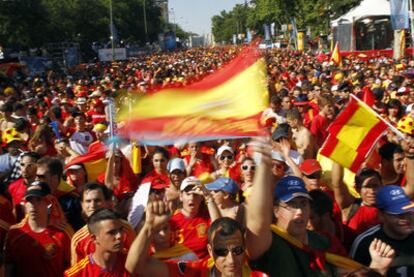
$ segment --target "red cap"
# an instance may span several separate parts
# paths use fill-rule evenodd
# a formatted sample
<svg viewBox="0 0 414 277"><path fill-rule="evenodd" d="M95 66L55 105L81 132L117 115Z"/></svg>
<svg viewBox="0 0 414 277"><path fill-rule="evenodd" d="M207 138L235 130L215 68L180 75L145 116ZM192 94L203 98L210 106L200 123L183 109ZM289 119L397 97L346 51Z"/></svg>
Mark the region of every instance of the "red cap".
<svg viewBox="0 0 414 277"><path fill-rule="evenodd" d="M317 160L313 159L307 159L303 161L304 162L300 165L300 169L304 175L310 175L318 171L322 171L321 165L320 164Z"/></svg>
<svg viewBox="0 0 414 277"><path fill-rule="evenodd" d="M151 182L151 189L164 189L168 187L168 184L163 180L159 178L154 178Z"/></svg>

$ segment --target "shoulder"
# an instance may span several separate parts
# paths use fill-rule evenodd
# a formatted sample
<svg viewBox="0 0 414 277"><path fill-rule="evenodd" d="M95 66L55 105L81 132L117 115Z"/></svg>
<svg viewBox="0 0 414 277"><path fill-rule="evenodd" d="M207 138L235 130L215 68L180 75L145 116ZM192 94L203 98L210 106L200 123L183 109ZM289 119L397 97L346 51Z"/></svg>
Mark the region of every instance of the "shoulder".
<svg viewBox="0 0 414 277"><path fill-rule="evenodd" d="M78 230L72 237L72 244L76 244L80 241L89 236L89 231L87 227L87 225L85 225L85 226Z"/></svg>
<svg viewBox="0 0 414 277"><path fill-rule="evenodd" d="M50 225L51 228L57 230L55 231L63 233L70 239L73 235L73 230L71 226L67 223L62 221L60 222L56 222Z"/></svg>
<svg viewBox="0 0 414 277"><path fill-rule="evenodd" d="M70 277L79 275L90 263L89 256L87 256L81 260L67 270L65 272L65 276Z"/></svg>
<svg viewBox="0 0 414 277"><path fill-rule="evenodd" d="M367 230L359 235L354 241L351 248L349 255L354 258L356 254L357 251L362 247L366 247L366 244L371 242L372 240L378 233L381 229L381 225L376 225Z"/></svg>

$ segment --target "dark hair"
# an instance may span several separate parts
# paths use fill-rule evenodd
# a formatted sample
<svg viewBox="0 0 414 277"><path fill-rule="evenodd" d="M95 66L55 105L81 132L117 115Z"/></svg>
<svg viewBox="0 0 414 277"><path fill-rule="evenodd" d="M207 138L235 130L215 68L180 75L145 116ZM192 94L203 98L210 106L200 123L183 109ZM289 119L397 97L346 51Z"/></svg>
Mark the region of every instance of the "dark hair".
<svg viewBox="0 0 414 277"><path fill-rule="evenodd" d="M270 103L277 105L278 104L280 105L282 101L282 99L277 95L272 95L270 99Z"/></svg>
<svg viewBox="0 0 414 277"><path fill-rule="evenodd" d="M40 154L39 154L35 152L25 152L21 155L20 160L21 160L25 157L30 157L30 158L35 160L36 163L41 157Z"/></svg>
<svg viewBox="0 0 414 277"><path fill-rule="evenodd" d="M97 232L96 223L98 223L105 220L120 220L121 218L117 213L112 210L107 208L103 208L103 209L96 210L96 211L92 213L92 215L88 218L87 223L89 233L94 234Z"/></svg>
<svg viewBox="0 0 414 277"><path fill-rule="evenodd" d="M43 157L37 161L37 166L41 165L45 165L47 167L49 174L50 175L54 176L58 176L59 181L62 177L64 169L63 166L62 162L59 159L47 157Z"/></svg>
<svg viewBox="0 0 414 277"><path fill-rule="evenodd" d="M393 155L396 153L402 153L404 152L400 145L394 143L388 142L381 146L379 150L379 153L382 159L384 159L390 161L393 159Z"/></svg>
<svg viewBox="0 0 414 277"><path fill-rule="evenodd" d="M5 112L7 112L12 113L13 111L13 104L9 102L5 102L0 108L0 111Z"/></svg>
<svg viewBox="0 0 414 277"><path fill-rule="evenodd" d="M169 160L169 152L164 148L160 147L156 147L152 155L153 158L155 154L159 154L164 155L162 156L168 160Z"/></svg>
<svg viewBox="0 0 414 277"><path fill-rule="evenodd" d="M99 183L93 182L85 184L81 189L80 194L80 200L83 201L84 193L88 191L95 190L99 190L101 191L103 195L105 200L108 201L111 199L112 195L110 192L110 190L104 185Z"/></svg>
<svg viewBox="0 0 414 277"><path fill-rule="evenodd" d="M310 201L310 206L313 212L319 216L322 216L328 212L331 217L333 213L333 201L328 194L319 189L310 190L309 195L312 197L313 201Z"/></svg>
<svg viewBox="0 0 414 277"><path fill-rule="evenodd" d="M13 111L18 111L16 110L23 109L25 107L24 104L20 103L22 102L17 102L15 103L14 103L13 107Z"/></svg>
<svg viewBox="0 0 414 277"><path fill-rule="evenodd" d="M363 168L356 174L355 179L355 186L358 192L359 190L360 192L363 182L367 179L372 177L376 177L381 181L382 181L382 177L381 177L380 173L373 169L369 168Z"/></svg>
<svg viewBox="0 0 414 277"><path fill-rule="evenodd" d="M342 274L342 275L339 276L346 277L379 277L383 276L383 275L376 271L370 268L366 267L361 267L351 272Z"/></svg>
<svg viewBox="0 0 414 277"><path fill-rule="evenodd" d="M288 110L286 114L286 118L293 119L295 119L299 121L299 122L303 122L303 118L301 114L298 109L294 108L295 109Z"/></svg>
<svg viewBox="0 0 414 277"><path fill-rule="evenodd" d="M228 236L240 231L242 235L244 234L244 230L240 223L237 221L228 217L223 217L216 219L210 226L208 232L208 239L209 243L212 243L213 239L218 235L223 236Z"/></svg>

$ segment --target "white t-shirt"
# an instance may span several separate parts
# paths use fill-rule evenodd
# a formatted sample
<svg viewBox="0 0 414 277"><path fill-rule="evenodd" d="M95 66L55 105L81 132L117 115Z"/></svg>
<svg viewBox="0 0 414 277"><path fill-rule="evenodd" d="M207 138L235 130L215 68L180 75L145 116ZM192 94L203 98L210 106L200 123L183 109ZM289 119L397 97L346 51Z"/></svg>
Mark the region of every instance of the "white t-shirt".
<svg viewBox="0 0 414 277"><path fill-rule="evenodd" d="M87 131L83 131L85 132L75 132L70 138L70 147L75 151L80 154L85 154L88 150L89 145L93 142L94 139L91 133Z"/></svg>

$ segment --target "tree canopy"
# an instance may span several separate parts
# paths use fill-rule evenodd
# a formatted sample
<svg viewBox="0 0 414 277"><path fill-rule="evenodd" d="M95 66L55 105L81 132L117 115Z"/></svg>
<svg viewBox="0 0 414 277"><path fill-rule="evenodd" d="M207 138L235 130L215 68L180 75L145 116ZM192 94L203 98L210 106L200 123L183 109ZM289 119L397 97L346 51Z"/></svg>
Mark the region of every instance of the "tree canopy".
<svg viewBox="0 0 414 277"><path fill-rule="evenodd" d="M279 30L281 25L291 23L291 18L295 18L299 29L304 29L310 26L314 33L328 32L329 24L330 20L338 17L346 12L361 2L361 0L253 0L244 2L246 4L236 4L230 12L223 11L219 14L212 17L212 32L216 42L230 42L232 38L233 34L245 33L247 28L255 30L259 33L263 34L263 24L268 24L275 23Z"/></svg>
<svg viewBox="0 0 414 277"><path fill-rule="evenodd" d="M110 0L2 0L0 4L0 43L4 45L13 46L38 47L50 42L72 42L89 43L95 41L108 42L110 34L109 6ZM113 10L113 19L119 38L138 42L155 41L165 25L162 21L160 9L152 0L112 0ZM147 21L147 37L144 26L144 1Z"/></svg>

